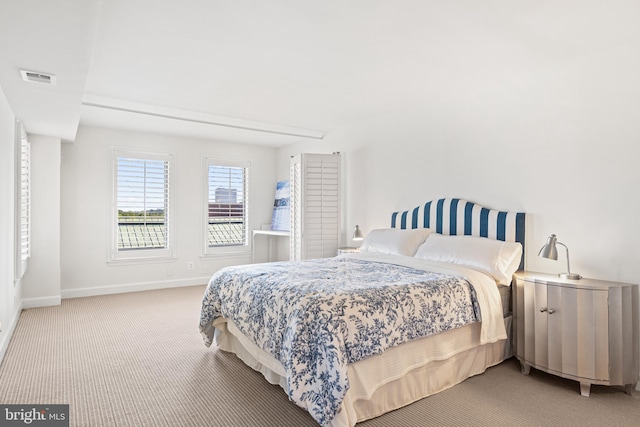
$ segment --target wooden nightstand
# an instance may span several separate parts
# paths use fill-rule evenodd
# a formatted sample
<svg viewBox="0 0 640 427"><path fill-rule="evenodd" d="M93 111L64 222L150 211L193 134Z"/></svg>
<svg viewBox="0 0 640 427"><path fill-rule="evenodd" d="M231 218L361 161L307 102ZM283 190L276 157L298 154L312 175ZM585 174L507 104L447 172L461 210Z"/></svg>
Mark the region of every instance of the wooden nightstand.
<svg viewBox="0 0 640 427"><path fill-rule="evenodd" d="M345 254L350 253L355 253L359 252L359 248L357 247L341 247L337 249L337 255Z"/></svg>
<svg viewBox="0 0 640 427"><path fill-rule="evenodd" d="M516 272L515 277L515 287L513 293L514 351L522 367L522 373L528 375L531 367L580 382L580 391L583 396L589 396L591 384L624 386L627 393L631 394L639 380L638 309L638 285L588 279L572 280L562 279L555 275L529 272Z"/></svg>

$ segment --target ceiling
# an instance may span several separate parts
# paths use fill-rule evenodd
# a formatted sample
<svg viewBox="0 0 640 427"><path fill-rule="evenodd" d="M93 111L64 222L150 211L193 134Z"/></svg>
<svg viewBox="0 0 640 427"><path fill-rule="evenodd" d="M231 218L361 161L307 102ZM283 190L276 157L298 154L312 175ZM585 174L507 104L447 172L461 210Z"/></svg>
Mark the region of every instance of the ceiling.
<svg viewBox="0 0 640 427"><path fill-rule="evenodd" d="M192 137L280 146L298 141L320 139L332 131L389 113L447 99L448 94L466 92L622 44L639 42L640 2L628 0L518 0L446 0L352 0L294 1L226 0L1 0L0 5L0 84L16 116L25 123L27 131L73 141L79 124L137 130ZM55 74L56 86L23 82L19 69Z"/></svg>

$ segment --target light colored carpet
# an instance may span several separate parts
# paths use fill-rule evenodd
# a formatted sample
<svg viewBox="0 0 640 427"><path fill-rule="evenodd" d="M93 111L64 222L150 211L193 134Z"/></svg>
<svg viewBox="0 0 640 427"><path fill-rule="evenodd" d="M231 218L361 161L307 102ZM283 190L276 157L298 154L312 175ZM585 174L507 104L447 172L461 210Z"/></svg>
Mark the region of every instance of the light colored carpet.
<svg viewBox="0 0 640 427"><path fill-rule="evenodd" d="M233 355L204 346L198 330L198 318L204 286L63 300L61 306L24 310L0 369L0 403L41 404L70 403L71 426L275 426L318 426L307 413L290 402L279 387L268 384L261 375L248 368ZM590 398L580 397L578 384L536 371L527 377L520 374L517 362L513 358L450 389L378 418L359 424L363 427L404 426L640 426L640 391L630 397L617 388L594 386Z"/></svg>

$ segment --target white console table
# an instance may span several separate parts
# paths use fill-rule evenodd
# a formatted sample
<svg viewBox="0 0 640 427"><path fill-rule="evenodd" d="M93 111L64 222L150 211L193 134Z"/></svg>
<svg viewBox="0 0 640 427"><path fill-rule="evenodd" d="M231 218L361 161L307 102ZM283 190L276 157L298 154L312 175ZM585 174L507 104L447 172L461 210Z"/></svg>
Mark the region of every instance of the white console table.
<svg viewBox="0 0 640 427"><path fill-rule="evenodd" d="M268 236L268 261L271 261L271 241L273 237L279 238L282 237L290 237L290 231L283 231L256 229L258 230L252 230L252 242L251 255L252 253L251 259L252 263L254 262L255 246L255 239L257 235L261 235Z"/></svg>

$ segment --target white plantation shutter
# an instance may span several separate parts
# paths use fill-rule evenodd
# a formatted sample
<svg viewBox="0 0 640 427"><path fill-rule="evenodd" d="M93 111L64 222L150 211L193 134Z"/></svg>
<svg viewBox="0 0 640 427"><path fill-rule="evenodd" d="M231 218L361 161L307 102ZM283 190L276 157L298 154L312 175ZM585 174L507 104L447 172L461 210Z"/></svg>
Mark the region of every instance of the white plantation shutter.
<svg viewBox="0 0 640 427"><path fill-rule="evenodd" d="M113 208L114 240L112 244L112 259L119 259L168 257L172 254L172 243L171 180L171 155L161 154L129 152L117 149L114 153L114 204Z"/></svg>
<svg viewBox="0 0 640 427"><path fill-rule="evenodd" d="M292 260L332 257L336 255L340 237L340 170L341 160L339 154L302 154L291 159L292 208L291 247L290 254Z"/></svg>
<svg viewBox="0 0 640 427"><path fill-rule="evenodd" d="M30 257L30 244L31 238L30 234L31 212L31 189L30 144L25 130L21 123L17 123L16 131L18 141L16 149L17 159L17 177L16 181L17 185L16 218L16 261L15 276L16 280L21 278L26 271L29 257Z"/></svg>
<svg viewBox="0 0 640 427"><path fill-rule="evenodd" d="M299 260L303 259L302 244L302 165L300 161L293 161L300 156L292 158L290 181L290 199L291 213L290 218L291 222L290 231L290 260Z"/></svg>
<svg viewBox="0 0 640 427"><path fill-rule="evenodd" d="M249 246L248 217L249 213L248 194L248 186L250 165L248 161L210 158L205 158L205 186L206 190L205 199L205 234L206 238L205 253L210 254L233 251L247 251Z"/></svg>

